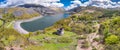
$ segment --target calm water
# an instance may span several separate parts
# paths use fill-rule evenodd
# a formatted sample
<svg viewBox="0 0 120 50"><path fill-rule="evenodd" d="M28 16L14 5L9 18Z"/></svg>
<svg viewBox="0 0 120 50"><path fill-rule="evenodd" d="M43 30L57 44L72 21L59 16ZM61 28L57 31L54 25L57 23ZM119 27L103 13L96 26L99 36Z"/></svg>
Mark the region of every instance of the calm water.
<svg viewBox="0 0 120 50"><path fill-rule="evenodd" d="M70 15L68 14L59 14L59 15L45 16L39 19L37 19L33 21L21 23L21 27L26 30L31 32L39 30L42 30L48 27L53 25L53 24L61 19L66 18Z"/></svg>

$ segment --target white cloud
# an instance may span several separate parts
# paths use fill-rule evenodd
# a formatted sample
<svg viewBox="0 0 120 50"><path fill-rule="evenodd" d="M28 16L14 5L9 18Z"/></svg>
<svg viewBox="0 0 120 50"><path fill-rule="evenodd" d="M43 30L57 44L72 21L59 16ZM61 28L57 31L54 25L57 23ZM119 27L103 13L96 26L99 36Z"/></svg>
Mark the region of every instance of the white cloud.
<svg viewBox="0 0 120 50"><path fill-rule="evenodd" d="M76 0L70 2L73 3L65 9L68 10L74 8L78 6L93 6L105 8L113 8L120 7L120 2L113 2L110 0L89 0L88 2L82 3L80 2L82 1ZM76 6L71 6L74 5Z"/></svg>
<svg viewBox="0 0 120 50"><path fill-rule="evenodd" d="M76 4L80 4L82 3L78 0L73 0L75 1L71 1L71 3Z"/></svg>
<svg viewBox="0 0 120 50"><path fill-rule="evenodd" d="M117 3L120 4L120 2Z"/></svg>
<svg viewBox="0 0 120 50"><path fill-rule="evenodd" d="M78 6L74 4L72 4L66 8L65 9L65 10L69 10Z"/></svg>
<svg viewBox="0 0 120 50"><path fill-rule="evenodd" d="M66 10L68 10L74 8L78 6L93 6L107 8L111 8L120 7L120 2L113 2L110 0L89 0L88 2L82 3L80 2L82 1L76 0L72 1L71 0L71 5L66 8ZM47 7L50 6L58 7L62 7L65 5L61 3L60 4L60 0L6 0L6 2L5 0L6 4L2 3L0 3L0 7L13 6L15 6L21 4L30 3L35 4L39 4Z"/></svg>
<svg viewBox="0 0 120 50"><path fill-rule="evenodd" d="M71 5L66 8L66 10L67 10L77 7L77 6L83 4L78 0L73 0L75 1L71 1Z"/></svg>
<svg viewBox="0 0 120 50"><path fill-rule="evenodd" d="M109 2L111 0L90 0L93 1L104 2Z"/></svg>
<svg viewBox="0 0 120 50"><path fill-rule="evenodd" d="M5 7L11 5L16 5L28 3L35 4L39 4L45 6L52 6L63 7L65 5L61 3L60 4L60 0L6 0L6 4L1 4L0 7Z"/></svg>

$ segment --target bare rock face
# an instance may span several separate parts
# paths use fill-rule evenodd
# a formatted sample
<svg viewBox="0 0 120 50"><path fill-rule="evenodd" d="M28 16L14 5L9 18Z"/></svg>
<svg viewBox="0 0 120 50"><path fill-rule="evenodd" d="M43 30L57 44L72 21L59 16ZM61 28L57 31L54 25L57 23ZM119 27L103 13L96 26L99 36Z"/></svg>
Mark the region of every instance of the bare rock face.
<svg viewBox="0 0 120 50"><path fill-rule="evenodd" d="M25 11L29 14L32 14L36 12L32 9L29 9Z"/></svg>
<svg viewBox="0 0 120 50"><path fill-rule="evenodd" d="M29 9L21 8L19 9L21 10L15 10L13 13L14 16L16 17L24 15L25 13L29 14L33 14L37 12L36 11L32 9L28 8ZM25 10L22 10L23 9Z"/></svg>
<svg viewBox="0 0 120 50"><path fill-rule="evenodd" d="M14 11L13 14L15 16L22 16L23 15L23 11Z"/></svg>

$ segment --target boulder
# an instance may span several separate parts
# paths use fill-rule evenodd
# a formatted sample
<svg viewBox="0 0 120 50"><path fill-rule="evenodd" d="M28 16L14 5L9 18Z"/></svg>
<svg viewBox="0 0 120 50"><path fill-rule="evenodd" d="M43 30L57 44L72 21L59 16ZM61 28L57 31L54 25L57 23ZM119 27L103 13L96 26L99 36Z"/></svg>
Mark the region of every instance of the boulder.
<svg viewBox="0 0 120 50"><path fill-rule="evenodd" d="M64 28L61 28L57 30L57 35L63 35L64 33Z"/></svg>

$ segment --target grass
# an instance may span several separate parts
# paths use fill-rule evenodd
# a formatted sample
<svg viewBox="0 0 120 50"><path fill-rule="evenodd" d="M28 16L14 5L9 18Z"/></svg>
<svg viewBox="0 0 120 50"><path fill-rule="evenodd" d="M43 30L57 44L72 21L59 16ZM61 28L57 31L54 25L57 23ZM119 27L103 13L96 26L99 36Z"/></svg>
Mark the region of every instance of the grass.
<svg viewBox="0 0 120 50"><path fill-rule="evenodd" d="M78 36L75 34L75 33L67 31L65 31L65 34L61 36L56 35L52 34L54 31L49 31L45 34L41 34L36 36L32 36L31 39L33 40L37 40L42 39L46 37L53 38L66 37Z"/></svg>
<svg viewBox="0 0 120 50"><path fill-rule="evenodd" d="M43 45L45 46L30 46L27 48L24 49L27 50L58 50L69 49L68 46L69 46L69 42L68 44L64 43L56 44L50 44L44 43Z"/></svg>
<svg viewBox="0 0 120 50"><path fill-rule="evenodd" d="M65 34L61 36L56 35L52 34L54 31L49 31L45 34L41 34L36 36L31 36L30 39L34 41L38 41L39 43L38 44L40 45L36 46L33 45L27 47L29 48L25 48L25 50L72 50L70 49L74 50L75 50L75 45L77 44L77 40L76 37L77 35L75 33L67 31L65 31ZM59 42L57 41L58 39L61 40L63 40L63 42ZM69 42L69 39L73 40ZM61 38L66 38L64 39L59 39ZM65 44L64 42L65 40ZM45 40L45 38L46 38L46 39ZM49 40L46 40L47 39ZM40 42L41 41L43 42ZM66 43L67 42L69 43ZM74 48L74 49L73 49L73 48Z"/></svg>
<svg viewBox="0 0 120 50"><path fill-rule="evenodd" d="M10 21L12 22L6 22L4 26L6 28L13 28L13 25L14 21Z"/></svg>
<svg viewBox="0 0 120 50"><path fill-rule="evenodd" d="M0 26L4 23L2 22L4 21L0 20Z"/></svg>
<svg viewBox="0 0 120 50"><path fill-rule="evenodd" d="M16 21L13 21L9 22L6 26L6 28L13 28L13 23Z"/></svg>

